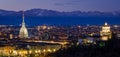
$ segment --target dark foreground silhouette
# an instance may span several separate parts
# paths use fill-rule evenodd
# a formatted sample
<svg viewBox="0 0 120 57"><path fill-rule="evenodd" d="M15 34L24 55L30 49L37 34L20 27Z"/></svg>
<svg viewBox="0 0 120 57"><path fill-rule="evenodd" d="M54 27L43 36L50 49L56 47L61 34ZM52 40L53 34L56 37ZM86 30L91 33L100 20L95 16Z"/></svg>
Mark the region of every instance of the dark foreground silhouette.
<svg viewBox="0 0 120 57"><path fill-rule="evenodd" d="M120 40L118 39L112 39L106 42L101 42L106 44L101 44L101 43L94 45L87 46L83 45L85 46L80 45L78 46L74 46L67 48L62 49L54 53L49 54L45 57L120 57Z"/></svg>

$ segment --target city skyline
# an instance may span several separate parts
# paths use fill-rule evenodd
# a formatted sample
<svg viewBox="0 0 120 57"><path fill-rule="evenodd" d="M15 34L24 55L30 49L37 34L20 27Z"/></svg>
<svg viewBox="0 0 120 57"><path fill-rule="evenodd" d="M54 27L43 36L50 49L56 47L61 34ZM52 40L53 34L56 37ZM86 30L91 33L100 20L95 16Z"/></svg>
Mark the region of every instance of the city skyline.
<svg viewBox="0 0 120 57"><path fill-rule="evenodd" d="M120 46L120 9L119 4L120 6L120 0L0 0L0 49L0 57L120 57L120 50L119 52Z"/></svg>
<svg viewBox="0 0 120 57"><path fill-rule="evenodd" d="M39 0L33 1L35 0L28 0L30 1L26 0L11 0L13 1L7 0L0 0L0 9L13 10L17 11L22 10L28 10L34 8L39 8L51 10L64 11L97 11L110 12L119 11L120 9L119 7L120 3L119 5L120 0L113 0L115 1L111 0L91 0L93 1L87 0Z"/></svg>

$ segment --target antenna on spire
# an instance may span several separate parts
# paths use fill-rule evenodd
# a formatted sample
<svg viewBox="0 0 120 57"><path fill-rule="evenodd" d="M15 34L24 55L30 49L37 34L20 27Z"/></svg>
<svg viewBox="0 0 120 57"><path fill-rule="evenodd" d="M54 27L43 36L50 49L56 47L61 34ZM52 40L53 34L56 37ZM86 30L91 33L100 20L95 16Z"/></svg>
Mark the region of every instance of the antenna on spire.
<svg viewBox="0 0 120 57"><path fill-rule="evenodd" d="M23 14L22 16L23 22L24 24L24 11L22 11L22 15Z"/></svg>

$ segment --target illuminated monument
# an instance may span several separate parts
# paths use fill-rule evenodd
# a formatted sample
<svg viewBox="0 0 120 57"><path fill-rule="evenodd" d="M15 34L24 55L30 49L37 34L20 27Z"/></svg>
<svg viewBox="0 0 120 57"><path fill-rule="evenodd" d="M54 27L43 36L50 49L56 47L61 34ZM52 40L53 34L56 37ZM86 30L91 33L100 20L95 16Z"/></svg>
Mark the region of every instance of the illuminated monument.
<svg viewBox="0 0 120 57"><path fill-rule="evenodd" d="M110 39L111 39L111 34L110 25L109 27L107 23L106 22L104 26L102 26L102 30L100 31L101 39L101 40L106 41Z"/></svg>
<svg viewBox="0 0 120 57"><path fill-rule="evenodd" d="M22 19L22 25L19 33L19 37L22 38L28 38L28 33L27 29L25 25L24 18L24 12L22 17L23 21Z"/></svg>

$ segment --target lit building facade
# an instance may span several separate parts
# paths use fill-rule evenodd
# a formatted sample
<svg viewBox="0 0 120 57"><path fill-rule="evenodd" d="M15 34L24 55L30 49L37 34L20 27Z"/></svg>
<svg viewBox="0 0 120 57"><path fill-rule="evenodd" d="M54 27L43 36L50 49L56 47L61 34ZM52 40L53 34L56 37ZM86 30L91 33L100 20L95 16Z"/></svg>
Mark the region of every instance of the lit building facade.
<svg viewBox="0 0 120 57"><path fill-rule="evenodd" d="M27 29L25 25L24 18L24 12L23 15L22 20L23 18L22 23L22 25L19 33L19 37L22 38L28 38L28 33Z"/></svg>
<svg viewBox="0 0 120 57"><path fill-rule="evenodd" d="M106 22L104 26L102 26L102 30L100 31L101 39L101 40L106 41L110 39L111 39L111 32L110 25L109 27L107 23Z"/></svg>

